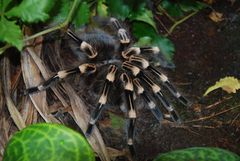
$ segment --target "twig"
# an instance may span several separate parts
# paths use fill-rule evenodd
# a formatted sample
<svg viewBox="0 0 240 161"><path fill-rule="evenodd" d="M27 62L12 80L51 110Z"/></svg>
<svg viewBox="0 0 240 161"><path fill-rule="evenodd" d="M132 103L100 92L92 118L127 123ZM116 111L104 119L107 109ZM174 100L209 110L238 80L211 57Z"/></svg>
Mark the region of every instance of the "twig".
<svg viewBox="0 0 240 161"><path fill-rule="evenodd" d="M10 44L6 44L6 45L0 48L0 55L6 50L12 46Z"/></svg>
<svg viewBox="0 0 240 161"><path fill-rule="evenodd" d="M231 127L240 115L240 113L238 114L237 115L231 122Z"/></svg>
<svg viewBox="0 0 240 161"><path fill-rule="evenodd" d="M212 104L207 106L206 108L205 106L205 109L209 109L214 107L218 105L227 100L231 99L233 97L229 97L225 98L216 102Z"/></svg>
<svg viewBox="0 0 240 161"><path fill-rule="evenodd" d="M31 40L35 38L46 34L60 29L66 27L71 21L73 17L74 13L79 5L80 1L78 0L74 0L72 7L67 17L64 22L58 25L48 29L35 34L24 39L24 41L26 41Z"/></svg>
<svg viewBox="0 0 240 161"><path fill-rule="evenodd" d="M164 8L163 9L161 5L158 5L157 9L162 12L164 13L162 14L165 14L171 21L175 23L176 21L173 17L168 14Z"/></svg>
<svg viewBox="0 0 240 161"><path fill-rule="evenodd" d="M196 119L184 122L185 123L190 123L206 120L212 118L225 113L229 111L233 110L240 107L240 105L237 105L237 106L230 108L215 114L209 116L198 118L200 119Z"/></svg>
<svg viewBox="0 0 240 161"><path fill-rule="evenodd" d="M168 34L169 34L169 30L168 29L160 19L156 16L155 17L158 21Z"/></svg>
<svg viewBox="0 0 240 161"><path fill-rule="evenodd" d="M195 11L190 14L181 19L174 23L170 29L169 30L169 34L164 35L166 36L169 36L174 30L177 26L185 21L197 13L199 12L197 11Z"/></svg>

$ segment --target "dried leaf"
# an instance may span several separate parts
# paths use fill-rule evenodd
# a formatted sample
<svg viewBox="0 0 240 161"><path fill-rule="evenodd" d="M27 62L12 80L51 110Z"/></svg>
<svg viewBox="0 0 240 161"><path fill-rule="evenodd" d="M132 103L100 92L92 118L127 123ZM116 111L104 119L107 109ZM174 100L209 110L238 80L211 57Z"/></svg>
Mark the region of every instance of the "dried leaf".
<svg viewBox="0 0 240 161"><path fill-rule="evenodd" d="M240 84L239 80L233 77L226 77L221 79L213 86L209 87L207 91L204 93L204 97L205 96L209 93L216 89L221 88L229 93L236 93L237 90L240 89Z"/></svg>
<svg viewBox="0 0 240 161"><path fill-rule="evenodd" d="M224 20L223 15L222 13L214 11L213 11L209 14L209 18L213 21L216 22L220 22Z"/></svg>
<svg viewBox="0 0 240 161"><path fill-rule="evenodd" d="M69 112L74 119L78 126L84 131L86 131L88 125L88 121L90 118L90 114L88 113L86 105L82 100L76 93L73 89L68 83L64 83L64 86L63 86L66 92L69 97L72 110L72 113L71 111ZM88 140L93 149L102 161L110 161L103 139L97 127L95 127L90 137L87 137Z"/></svg>
<svg viewBox="0 0 240 161"><path fill-rule="evenodd" d="M203 0L204 2L208 4L212 4L216 2L216 0Z"/></svg>

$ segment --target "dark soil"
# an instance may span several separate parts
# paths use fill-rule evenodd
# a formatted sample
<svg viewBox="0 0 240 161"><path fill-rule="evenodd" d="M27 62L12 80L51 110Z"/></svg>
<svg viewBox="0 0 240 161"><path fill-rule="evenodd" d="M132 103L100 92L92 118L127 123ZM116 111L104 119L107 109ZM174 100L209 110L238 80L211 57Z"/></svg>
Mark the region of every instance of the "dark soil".
<svg viewBox="0 0 240 161"><path fill-rule="evenodd" d="M167 71L169 77L185 95L191 100L193 104L191 108L187 109L181 106L177 107L183 118L183 122L212 115L238 105L240 105L240 94L227 94L226 92L219 90L214 91L204 98L203 95L209 86L214 85L216 81L227 76L233 76L239 79L240 77L240 11L240 3L236 2L232 7L229 2L223 1L217 3L213 8L217 11L223 13L225 20L219 23L215 23L208 18L208 14L213 10L206 9L200 12L176 28L176 29L169 38L174 42L176 48L176 52L174 56L174 62L176 66L174 71ZM234 152L240 155L240 108L223 113L222 115L216 116L200 121L190 123L186 123L178 126L169 124L160 126L153 117L151 113L146 110L142 110L137 122L136 135L136 144L137 158L142 161L146 160L150 160L155 157L158 153L167 152L172 150L198 146L211 147L220 147ZM121 149L123 140L119 140L114 137L119 137L119 131L111 132L105 132L106 143L116 148ZM213 105L209 110L208 107L217 102L220 104Z"/></svg>

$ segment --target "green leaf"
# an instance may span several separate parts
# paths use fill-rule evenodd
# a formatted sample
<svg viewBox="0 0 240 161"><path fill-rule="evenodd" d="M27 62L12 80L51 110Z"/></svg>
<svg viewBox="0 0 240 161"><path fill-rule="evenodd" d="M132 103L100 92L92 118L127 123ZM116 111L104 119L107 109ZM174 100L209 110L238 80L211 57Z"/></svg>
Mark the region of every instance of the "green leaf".
<svg viewBox="0 0 240 161"><path fill-rule="evenodd" d="M58 10L57 14L53 15L53 17L51 17L51 22L58 24L58 23L62 23L67 17L72 5L72 0L60 0L60 3L59 1L60 5L56 7L59 7L57 8Z"/></svg>
<svg viewBox="0 0 240 161"><path fill-rule="evenodd" d="M17 17L21 19L22 21L30 23L35 23L41 21L46 21L49 17L49 16L48 12L52 9L55 4L56 0L23 0L18 6L14 7L6 13L7 17Z"/></svg>
<svg viewBox="0 0 240 161"><path fill-rule="evenodd" d="M103 3L105 3L104 0L100 0L96 3L98 3L97 6L97 10L98 16L103 17L107 17L107 13L108 15L107 11L108 7Z"/></svg>
<svg viewBox="0 0 240 161"><path fill-rule="evenodd" d="M193 1L195 0L181 0L179 3L179 5L182 11L186 12L195 11L199 10L205 7L206 5L204 3Z"/></svg>
<svg viewBox="0 0 240 161"><path fill-rule="evenodd" d="M52 124L43 123L31 125L24 129L18 132L12 137L8 143L3 157L3 161L46 161L95 161L94 154L90 146L84 137L78 133L71 129L59 124Z"/></svg>
<svg viewBox="0 0 240 161"><path fill-rule="evenodd" d="M124 4L125 4L129 7L131 12L137 13L144 8L148 0L123 0Z"/></svg>
<svg viewBox="0 0 240 161"><path fill-rule="evenodd" d="M86 3L85 1L81 3L74 17L73 22L76 26L76 27L80 27L80 26L89 22L90 13L90 9L88 3L87 5L87 1Z"/></svg>
<svg viewBox="0 0 240 161"><path fill-rule="evenodd" d="M226 77L219 80L219 81L215 83L216 84L208 88L206 92L204 94L205 97L206 95L214 90L219 89L217 88L221 88L229 93L236 93L237 90L240 89L240 81L237 79L233 77Z"/></svg>
<svg viewBox="0 0 240 161"><path fill-rule="evenodd" d="M23 36L21 30L19 26L15 24L15 21L9 21L3 17L0 20L0 41L9 43L10 44L16 47L17 47L17 49L21 51L23 47L24 43L23 42Z"/></svg>
<svg viewBox="0 0 240 161"><path fill-rule="evenodd" d="M133 34L135 37L139 39L139 38L147 36L149 37L153 37L152 38L156 36L157 34L154 28L150 25L146 23L139 21L134 21L132 26Z"/></svg>
<svg viewBox="0 0 240 161"><path fill-rule="evenodd" d="M145 37L142 37L133 45L136 46L142 47L147 46L151 46L152 44L152 38L148 36L143 36Z"/></svg>
<svg viewBox="0 0 240 161"><path fill-rule="evenodd" d="M125 4L123 0L106 0L106 3L108 7L108 14L109 12L110 16L113 16L122 20L124 20L127 16L128 18L129 12L130 14L130 9L128 5Z"/></svg>
<svg viewBox="0 0 240 161"><path fill-rule="evenodd" d="M72 24L76 25L76 27L80 27L80 26L89 22L90 14L90 8L88 3L84 1L85 2L80 3L76 12L72 20ZM62 23L67 17L72 6L73 2L72 0L61 0L61 5L59 5L59 9L58 7L59 12L57 12L57 14L53 16L51 20L52 22L57 24L58 23Z"/></svg>
<svg viewBox="0 0 240 161"><path fill-rule="evenodd" d="M153 19L153 16L152 11L151 11L147 9L143 9L142 11L137 14L134 14L130 15L130 19L133 21L141 21L146 23L152 26L156 31L157 33L157 28L155 23Z"/></svg>
<svg viewBox="0 0 240 161"><path fill-rule="evenodd" d="M238 155L226 150L218 148L202 147L192 147L194 148L189 148L178 150L173 151L166 153L159 154L154 160L155 161L239 161L240 159L240 158Z"/></svg>
<svg viewBox="0 0 240 161"><path fill-rule="evenodd" d="M172 63L173 62L173 58L175 50L174 43L173 45L172 41L165 37L158 35L160 36L155 36L153 42L153 44L157 45L160 49L160 53L162 53L165 57L167 60L167 61Z"/></svg>
<svg viewBox="0 0 240 161"><path fill-rule="evenodd" d="M125 119L122 118L114 114L110 113L111 125L112 123L112 128L117 129L119 129L123 127L125 122Z"/></svg>
<svg viewBox="0 0 240 161"><path fill-rule="evenodd" d="M0 0L0 15L4 14L4 12L7 7L12 0Z"/></svg>
<svg viewBox="0 0 240 161"><path fill-rule="evenodd" d="M167 61L172 63L172 61L175 50L174 44L167 38L164 37L158 34L152 26L146 23L144 23L140 21L137 21L133 22L133 34L136 38L141 39L139 38L145 37L147 36L152 38L152 42L151 43L156 45L160 48L160 52L164 55L167 60Z"/></svg>
<svg viewBox="0 0 240 161"><path fill-rule="evenodd" d="M163 7L161 8L164 8L170 16L175 17L179 17L183 16L183 13L181 9L177 3L171 2L168 0L163 0L160 5Z"/></svg>

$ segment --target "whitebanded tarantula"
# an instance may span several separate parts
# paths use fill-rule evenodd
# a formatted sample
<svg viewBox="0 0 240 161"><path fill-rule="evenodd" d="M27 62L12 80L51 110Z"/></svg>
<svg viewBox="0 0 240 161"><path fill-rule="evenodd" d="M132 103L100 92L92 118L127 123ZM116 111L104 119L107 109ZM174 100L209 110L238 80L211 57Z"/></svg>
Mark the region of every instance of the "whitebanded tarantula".
<svg viewBox="0 0 240 161"><path fill-rule="evenodd" d="M86 133L86 136L90 135L102 112L109 102L110 94L113 87L118 90L122 90L123 95L119 95L119 97L124 96L122 99L122 104L127 108L128 126L127 143L131 151L133 151L133 144L134 130L137 114L135 104L135 96L139 97L144 100L157 120L161 122L163 115L159 107L158 108L159 102L167 110L174 122L180 122L179 116L171 104L163 94L160 86L166 87L174 97L176 97L183 105L188 106L189 104L188 100L181 95L169 81L166 75L165 75L153 65L149 61L149 57L160 53L160 49L157 47L138 47L132 46L131 40L128 31L124 29L122 23L115 18L111 18L106 21L112 26L112 30L116 32L116 35L111 35L105 32L101 33L100 36L94 36L94 34L85 33L85 38L79 37L69 29L67 31L67 35L75 41L84 57L81 65L72 69L64 70L59 71L53 76L41 84L35 87L28 88L25 93L29 94L44 90L51 86L53 82L58 81L70 75L79 74L90 76L94 73L101 71L103 66L108 67L108 71L104 77L104 83L102 87L101 93L99 93L98 103L96 108L91 116ZM112 40L116 41L117 45L112 42Z"/></svg>

